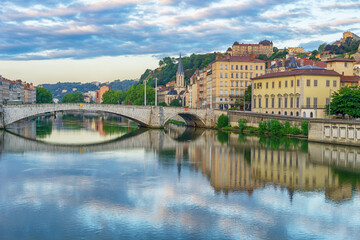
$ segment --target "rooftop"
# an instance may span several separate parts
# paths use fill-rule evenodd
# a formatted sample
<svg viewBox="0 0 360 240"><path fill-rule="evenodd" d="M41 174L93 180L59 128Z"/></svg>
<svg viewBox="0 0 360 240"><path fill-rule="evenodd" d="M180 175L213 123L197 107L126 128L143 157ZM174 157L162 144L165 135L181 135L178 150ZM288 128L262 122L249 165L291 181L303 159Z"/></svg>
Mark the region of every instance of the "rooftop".
<svg viewBox="0 0 360 240"><path fill-rule="evenodd" d="M316 75L335 76L341 76L340 74L332 70L328 70L319 68L303 68L305 67L301 68L294 69L291 71L279 72L266 74L258 77L252 78L252 80L256 80L268 78L282 77L287 76L309 75Z"/></svg>
<svg viewBox="0 0 360 240"><path fill-rule="evenodd" d="M259 59L253 58L252 58L249 56L230 56L228 55L224 57L220 59L219 59L215 61L220 61L237 62L252 62L265 63L265 61Z"/></svg>
<svg viewBox="0 0 360 240"><path fill-rule="evenodd" d="M355 62L355 60L353 59L339 58L332 58L334 59L330 59L324 62Z"/></svg>
<svg viewBox="0 0 360 240"><path fill-rule="evenodd" d="M340 79L341 82L350 82L359 83L360 81L360 76L341 76Z"/></svg>

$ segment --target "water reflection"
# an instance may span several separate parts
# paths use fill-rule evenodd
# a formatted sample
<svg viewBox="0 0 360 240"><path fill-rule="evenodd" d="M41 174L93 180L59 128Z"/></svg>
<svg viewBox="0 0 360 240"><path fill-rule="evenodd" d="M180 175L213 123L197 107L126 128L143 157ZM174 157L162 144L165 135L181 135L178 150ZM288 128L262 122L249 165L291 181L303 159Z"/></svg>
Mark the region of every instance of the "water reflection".
<svg viewBox="0 0 360 240"><path fill-rule="evenodd" d="M170 126L164 130L137 130L113 140L99 144L76 146L69 146L25 139L8 132L1 133L0 179L3 183L0 187L0 210L3 214L0 218L0 234L7 239L15 238L44 239L56 236L60 239L94 238L113 239L123 238L190 239L336 239L349 239L360 234L360 197L359 192L360 152L359 148L328 145L294 139L247 136L201 129L195 130ZM19 226L28 226L28 235L16 235L24 232ZM21 215L20 221L14 220Z"/></svg>

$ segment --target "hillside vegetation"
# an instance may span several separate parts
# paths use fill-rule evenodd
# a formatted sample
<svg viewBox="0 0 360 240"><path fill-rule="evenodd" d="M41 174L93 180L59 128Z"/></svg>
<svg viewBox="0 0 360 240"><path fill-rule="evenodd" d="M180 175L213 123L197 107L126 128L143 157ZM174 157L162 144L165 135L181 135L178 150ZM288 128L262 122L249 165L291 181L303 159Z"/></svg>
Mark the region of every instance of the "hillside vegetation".
<svg viewBox="0 0 360 240"><path fill-rule="evenodd" d="M159 68L153 70L147 69L141 76L139 83L141 83L146 79L148 79L148 85L155 87L155 78L158 78L158 85L164 85L167 83L176 79L176 74L178 67L178 58L166 57L159 61ZM216 59L216 53L210 53L208 54L193 54L188 57L182 57L182 61L185 75L185 82L188 83L190 78L196 69L202 69L210 63Z"/></svg>

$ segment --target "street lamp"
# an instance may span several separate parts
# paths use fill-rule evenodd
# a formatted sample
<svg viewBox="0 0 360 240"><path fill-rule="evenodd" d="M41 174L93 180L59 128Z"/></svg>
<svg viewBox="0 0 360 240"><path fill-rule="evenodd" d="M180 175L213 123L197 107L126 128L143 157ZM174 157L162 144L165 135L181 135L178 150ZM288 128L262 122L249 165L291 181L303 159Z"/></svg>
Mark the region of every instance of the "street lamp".
<svg viewBox="0 0 360 240"><path fill-rule="evenodd" d="M157 98L157 80L159 79L155 78L155 106L157 106L157 101L158 103Z"/></svg>
<svg viewBox="0 0 360 240"><path fill-rule="evenodd" d="M146 106L146 80L144 80L144 106Z"/></svg>

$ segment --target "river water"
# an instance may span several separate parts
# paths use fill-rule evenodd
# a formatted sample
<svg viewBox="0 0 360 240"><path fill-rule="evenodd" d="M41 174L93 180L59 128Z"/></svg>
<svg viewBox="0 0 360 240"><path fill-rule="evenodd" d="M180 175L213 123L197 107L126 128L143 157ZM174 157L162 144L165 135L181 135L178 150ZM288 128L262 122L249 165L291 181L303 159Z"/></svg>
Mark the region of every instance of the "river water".
<svg viewBox="0 0 360 240"><path fill-rule="evenodd" d="M183 128L170 125L164 130L154 130L138 129L135 123L112 116L86 116L70 114L57 116L48 116L20 122L9 127L8 131L1 132L0 181L0 239L221 239L360 239L360 148L314 143L296 139L248 136L211 130Z"/></svg>

